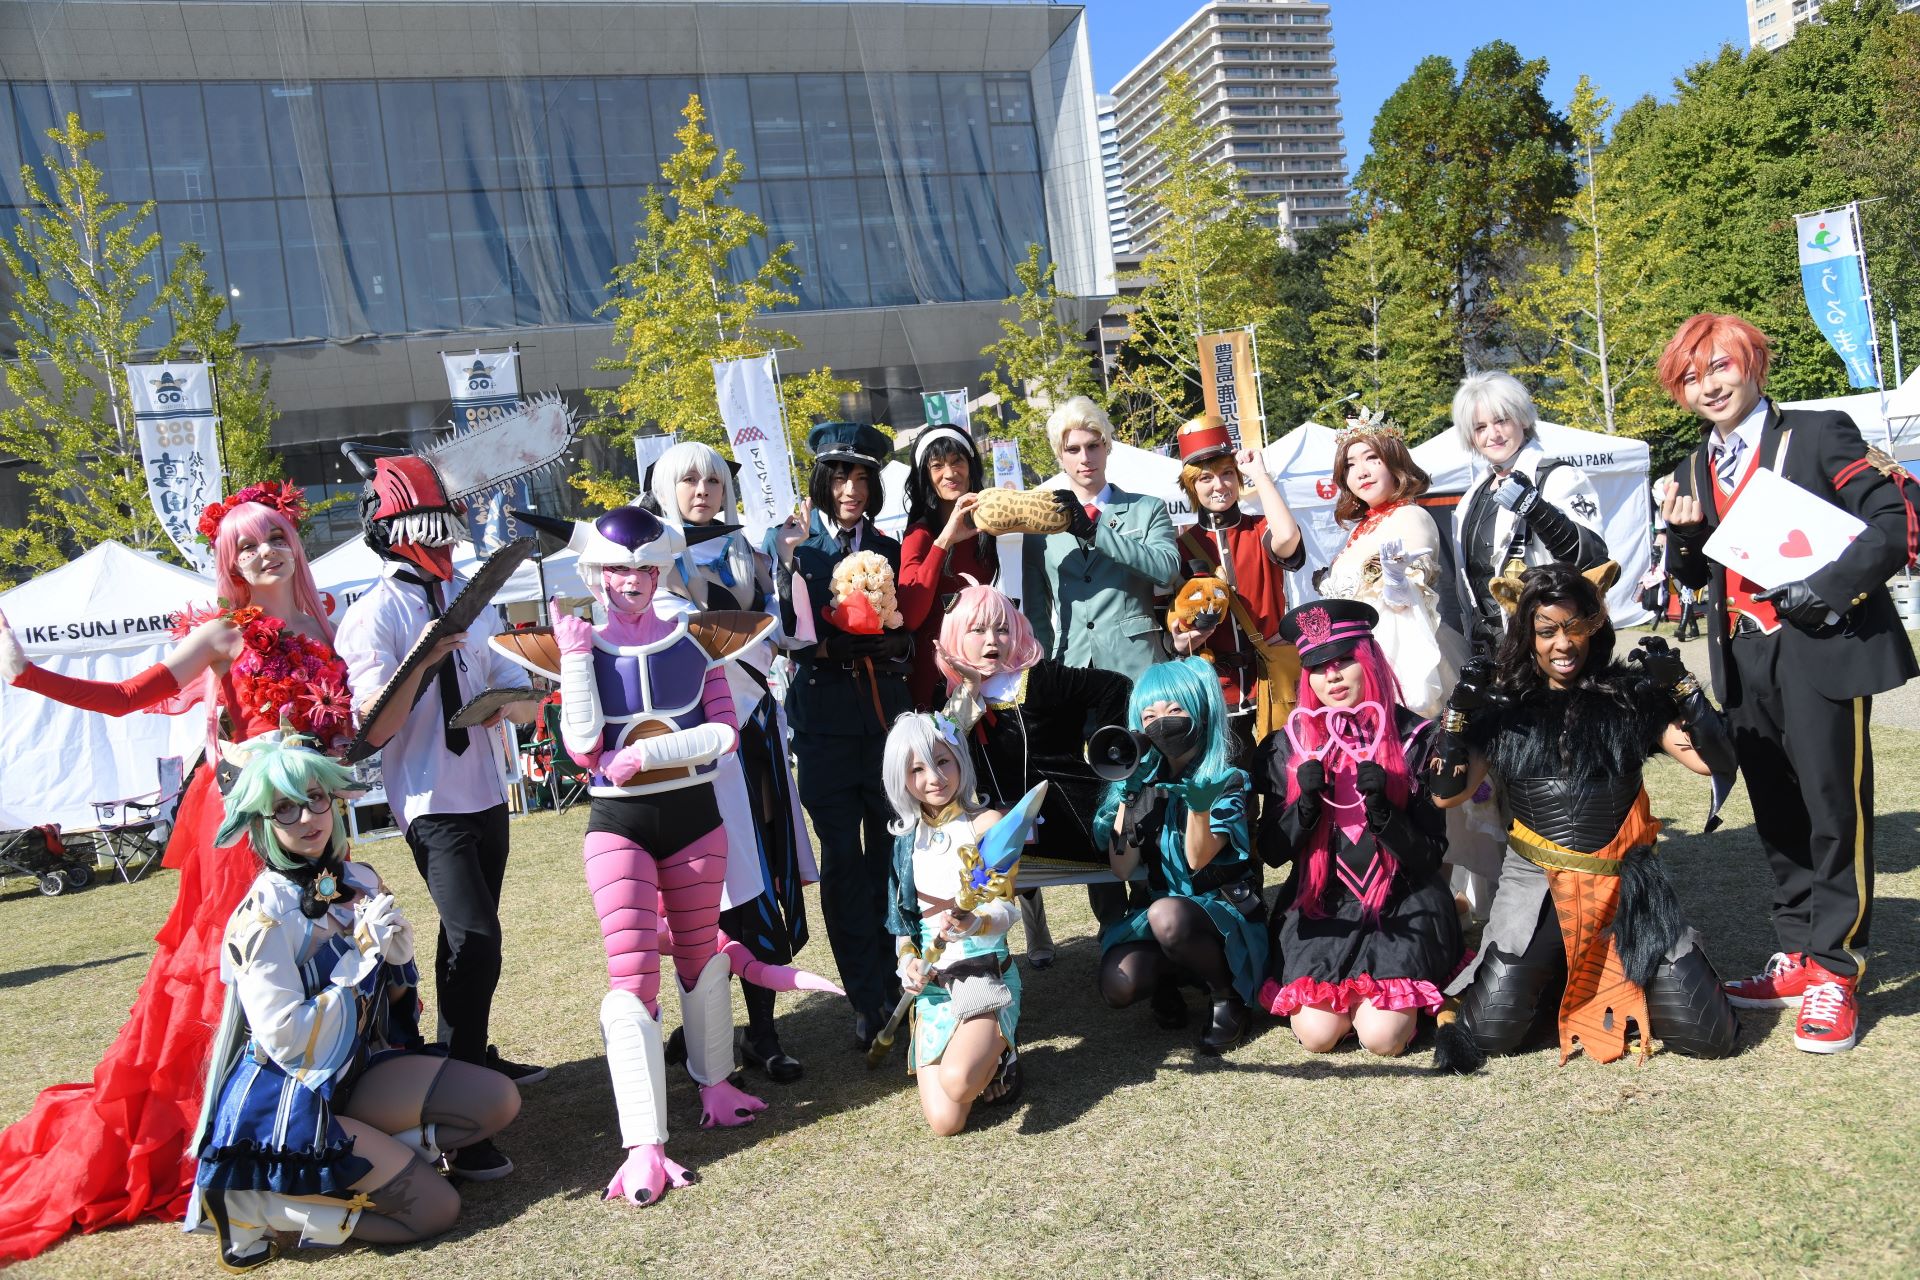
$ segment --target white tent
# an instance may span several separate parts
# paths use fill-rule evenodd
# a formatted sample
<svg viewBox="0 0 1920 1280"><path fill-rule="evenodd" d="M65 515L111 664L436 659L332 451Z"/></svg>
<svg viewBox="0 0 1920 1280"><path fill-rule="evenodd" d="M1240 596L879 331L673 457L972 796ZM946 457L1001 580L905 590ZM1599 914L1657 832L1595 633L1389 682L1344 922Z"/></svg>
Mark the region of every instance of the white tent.
<svg viewBox="0 0 1920 1280"><path fill-rule="evenodd" d="M1159 498L1166 503L1176 526L1192 523L1195 516L1178 481L1182 465L1177 459L1116 440L1112 444L1107 469L1108 482L1122 489ZM1057 473L1038 487L1044 489L1057 489L1067 486L1065 473Z"/></svg>
<svg viewBox="0 0 1920 1280"><path fill-rule="evenodd" d="M381 573L381 559L357 537L314 559L311 565L319 591L332 598L333 620L336 626L350 604L362 594ZM568 549L545 557L544 565L546 597L583 598L587 593L575 567L576 554ZM519 566L506 586L495 599L495 604L534 602L541 598L541 571L531 559ZM463 541L455 546L454 566L458 574L471 575L481 564L472 543Z"/></svg>
<svg viewBox="0 0 1920 1280"><path fill-rule="evenodd" d="M1633 625L1647 621L1651 616L1638 600L1637 582L1651 562L1650 448L1643 440L1589 432L1541 421L1537 433L1546 454L1582 468L1593 482L1602 510L1604 532L1611 557L1621 565L1621 576L1607 598L1612 619L1617 625ZM1412 449L1413 457L1432 479L1432 494L1462 494L1484 470L1485 464L1460 444L1450 429ZM1448 513L1435 510L1436 519L1449 520Z"/></svg>
<svg viewBox="0 0 1920 1280"><path fill-rule="evenodd" d="M881 476L883 503L875 523L881 531L897 540L903 536L907 518L905 488L911 471L907 465L897 460L889 460L882 468Z"/></svg>
<svg viewBox="0 0 1920 1280"><path fill-rule="evenodd" d="M136 713L119 719L73 708L0 683L0 830L54 822L70 829L94 826L93 802L137 795L157 789L157 760L178 755L190 763L205 744L206 713L201 706L177 717ZM105 542L66 565L0 595L0 605L29 658L62 675L109 681L125 680L157 662L172 645L171 616L190 605L208 607L217 595L212 581L114 542Z"/></svg>
<svg viewBox="0 0 1920 1280"><path fill-rule="evenodd" d="M1300 571L1287 575L1287 599L1299 604L1318 597L1311 584L1312 574L1328 565L1344 545L1347 535L1334 518L1336 491L1332 478L1335 430L1309 420L1267 444L1262 455L1269 472L1300 527L1305 548L1305 563ZM1243 507L1251 512L1255 503L1243 499Z"/></svg>
<svg viewBox="0 0 1920 1280"><path fill-rule="evenodd" d="M1888 392L1868 391L1840 396L1781 403L1782 409L1835 410L1847 413L1859 429L1867 445L1885 449L1891 446L1892 456L1904 461L1920 460L1920 369L1916 369L1899 387Z"/></svg>

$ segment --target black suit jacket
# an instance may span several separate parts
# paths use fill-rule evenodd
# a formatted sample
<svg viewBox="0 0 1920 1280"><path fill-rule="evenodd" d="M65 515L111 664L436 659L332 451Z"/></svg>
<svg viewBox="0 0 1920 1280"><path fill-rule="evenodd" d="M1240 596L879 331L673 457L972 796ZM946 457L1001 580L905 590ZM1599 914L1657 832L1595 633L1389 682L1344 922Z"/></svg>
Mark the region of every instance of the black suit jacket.
<svg viewBox="0 0 1920 1280"><path fill-rule="evenodd" d="M1816 638L1786 623L1780 631L1782 665L1791 678L1807 680L1821 695L1839 702L1895 689L1920 671L1886 583L1906 560L1905 507L1897 486L1875 468L1865 468L1837 492L1832 480L1839 471L1866 455L1866 445L1849 415L1834 411L1781 410L1770 406L1756 462L1864 521L1868 528L1833 562L1806 579L1820 599L1844 615L1838 633ZM1674 470L1681 493L1702 498L1706 523L1689 533L1669 529L1667 568L1675 580L1692 589L1707 588L1711 671L1715 696L1723 706L1740 698L1728 652L1729 624L1723 567L1705 557L1702 545L1720 520L1714 504L1710 435Z"/></svg>

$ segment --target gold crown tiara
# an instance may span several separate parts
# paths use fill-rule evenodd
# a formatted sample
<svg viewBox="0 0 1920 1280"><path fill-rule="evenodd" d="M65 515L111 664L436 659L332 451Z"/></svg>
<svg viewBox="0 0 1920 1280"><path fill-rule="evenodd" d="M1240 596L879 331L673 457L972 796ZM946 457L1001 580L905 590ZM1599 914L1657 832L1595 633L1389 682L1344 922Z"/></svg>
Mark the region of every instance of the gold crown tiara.
<svg viewBox="0 0 1920 1280"><path fill-rule="evenodd" d="M1343 449L1349 444L1358 441L1386 436L1405 442L1405 433L1399 425L1391 421L1384 410L1371 410L1360 404L1356 416L1348 418L1346 427L1337 433L1335 443L1337 451Z"/></svg>

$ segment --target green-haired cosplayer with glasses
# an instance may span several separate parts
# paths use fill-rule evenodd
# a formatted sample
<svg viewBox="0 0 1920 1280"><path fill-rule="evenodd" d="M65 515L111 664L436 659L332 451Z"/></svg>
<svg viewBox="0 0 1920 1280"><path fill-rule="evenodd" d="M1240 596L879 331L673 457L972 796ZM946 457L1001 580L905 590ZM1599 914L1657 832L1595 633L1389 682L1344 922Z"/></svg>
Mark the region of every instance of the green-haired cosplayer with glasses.
<svg viewBox="0 0 1920 1280"><path fill-rule="evenodd" d="M312 749L311 739L290 735L255 739L221 767L227 813L215 841L224 848L246 836L264 865L226 927L220 954L225 1004L212 1055L204 1106L192 1147L200 1162L187 1226L219 1234L222 1265L233 1271L260 1266L276 1256L275 1232L297 1233L301 1245L337 1245L350 1237L375 1243L409 1244L447 1231L459 1211L460 1196L435 1165L443 1152L486 1139L513 1120L521 1104L515 1084L496 1072L424 1049L419 1031L413 927L373 868L351 860L337 800L356 789L350 771Z"/></svg>

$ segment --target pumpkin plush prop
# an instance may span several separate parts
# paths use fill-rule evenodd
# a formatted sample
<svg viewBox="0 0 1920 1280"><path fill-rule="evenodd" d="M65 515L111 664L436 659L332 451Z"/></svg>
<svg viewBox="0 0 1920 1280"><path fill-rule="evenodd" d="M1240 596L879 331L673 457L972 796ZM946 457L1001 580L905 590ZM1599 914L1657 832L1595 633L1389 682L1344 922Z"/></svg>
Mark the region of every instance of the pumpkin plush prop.
<svg viewBox="0 0 1920 1280"><path fill-rule="evenodd" d="M1181 631L1210 631L1227 617L1232 605L1232 593L1226 582L1216 576L1200 575L1189 579L1178 591L1168 611L1168 630L1175 630L1176 621Z"/></svg>

